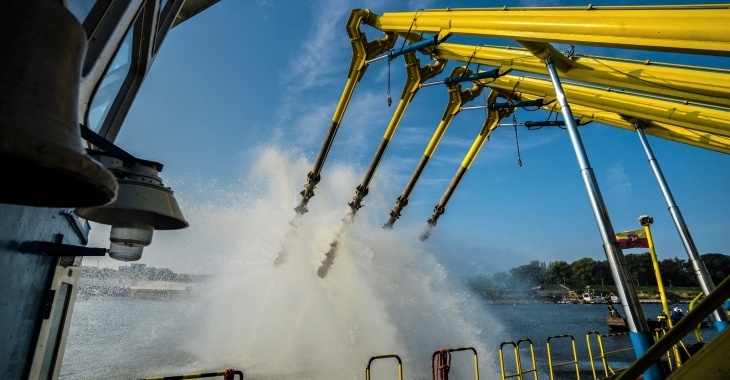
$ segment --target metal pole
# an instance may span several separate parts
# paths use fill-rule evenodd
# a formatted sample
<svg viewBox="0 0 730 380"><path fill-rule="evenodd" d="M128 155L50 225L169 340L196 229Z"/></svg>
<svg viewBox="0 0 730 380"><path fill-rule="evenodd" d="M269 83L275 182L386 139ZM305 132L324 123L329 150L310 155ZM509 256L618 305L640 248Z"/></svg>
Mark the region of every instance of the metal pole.
<svg viewBox="0 0 730 380"><path fill-rule="evenodd" d="M625 259L616 239L615 234L596 179L590 164L583 144L552 59L549 55L545 60L546 66L558 100L561 110L580 168L582 176L603 242L603 246L624 311L635 353L639 358L651 345L653 340L629 274L625 267ZM655 362L644 375L649 380L663 379L664 376L659 365Z"/></svg>
<svg viewBox="0 0 730 380"><path fill-rule="evenodd" d="M638 218L640 223L644 228L645 234L647 239L649 251L657 282L658 289L660 294L660 298L665 319L669 328L673 328L673 323L670 314L669 306L664 287L658 260L654 245L650 226L653 222L653 218L647 215L643 215ZM677 366L681 366L683 360L681 359L679 348L675 345L672 349Z"/></svg>
<svg viewBox="0 0 730 380"><path fill-rule="evenodd" d="M648 243L650 256L651 257L656 279L663 311L667 319L668 326L671 328L673 324L670 317L670 311L668 302L665 291L657 257L650 228L650 222L642 223Z"/></svg>
<svg viewBox="0 0 730 380"><path fill-rule="evenodd" d="M709 295L715 287L707 269L700 257L697 249L676 203L646 137L640 122L634 122L635 129L648 158L649 163L654 173L664 197L671 215L696 275L705 296ZM713 312L714 325L719 332L723 331L728 325L728 320L725 311L720 308Z"/></svg>

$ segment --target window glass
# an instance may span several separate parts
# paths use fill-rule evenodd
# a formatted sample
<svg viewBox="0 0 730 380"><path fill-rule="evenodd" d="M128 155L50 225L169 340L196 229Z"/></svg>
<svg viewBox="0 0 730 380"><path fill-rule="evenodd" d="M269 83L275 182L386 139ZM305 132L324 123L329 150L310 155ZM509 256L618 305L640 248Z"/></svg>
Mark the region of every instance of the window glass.
<svg viewBox="0 0 730 380"><path fill-rule="evenodd" d="M51 325L47 341L45 347L43 362L41 366L39 379L52 379L57 356L66 316L68 309L71 292L71 285L67 283L61 283L55 298L53 310L50 317L51 321Z"/></svg>
<svg viewBox="0 0 730 380"><path fill-rule="evenodd" d="M104 120L107 116L111 106L122 86L131 69L132 53L133 28L131 27L115 55L96 91L91 103L87 118L87 127L98 133Z"/></svg>
<svg viewBox="0 0 730 380"><path fill-rule="evenodd" d="M85 20L89 14L91 10L97 1L95 0L63 0L64 6L77 18L79 22L83 24Z"/></svg>

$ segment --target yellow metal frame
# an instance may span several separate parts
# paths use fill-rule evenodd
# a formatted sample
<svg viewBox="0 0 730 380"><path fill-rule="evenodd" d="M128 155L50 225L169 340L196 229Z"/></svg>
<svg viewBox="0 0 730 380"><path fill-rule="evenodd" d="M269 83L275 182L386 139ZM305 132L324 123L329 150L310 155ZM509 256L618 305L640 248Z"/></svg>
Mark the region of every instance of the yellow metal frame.
<svg viewBox="0 0 730 380"><path fill-rule="evenodd" d="M730 276L728 276L712 291L705 298L696 308L688 313L658 341L646 350L643 355L617 377L617 380L628 379L633 380L642 373L662 356L683 337L690 332L705 318L716 311L730 296ZM694 355L692 359L688 361L671 375L671 379L696 379L699 373L703 379L713 380L725 380L730 370L730 363L727 359L727 353L730 348L730 329L725 329L705 347Z"/></svg>
<svg viewBox="0 0 730 380"><path fill-rule="evenodd" d="M706 347L698 352L680 368L673 372L671 378L673 380L694 380L700 378L704 380L723 380L727 379L727 352L730 351L730 334L724 333L717 336L711 341L712 349Z"/></svg>
<svg viewBox="0 0 730 380"><path fill-rule="evenodd" d="M562 79L591 83L605 87L646 93L669 97L692 103L697 103L725 107L730 107L730 70L704 67L671 64L577 54L567 58L553 49L552 57L563 64L556 66L561 70L560 74ZM546 68L541 57L535 56L531 50L511 47L462 45L458 44L442 43L434 50L433 56L443 59L473 63L534 74L547 75Z"/></svg>
<svg viewBox="0 0 730 380"><path fill-rule="evenodd" d="M461 165L464 169L469 169L478 155L484 144L489 138L491 132L497 128L501 120L502 119L510 115L513 111L512 109L500 109L498 110L489 110L485 121L482 128L470 148L462 162ZM487 97L487 104L497 102L498 93L493 90Z"/></svg>
<svg viewBox="0 0 730 380"><path fill-rule="evenodd" d="M371 380L370 370L371 364L376 360L391 358L395 358L398 362L398 380L403 380L402 365L402 360L398 355L394 354L386 354L384 355L379 355L371 357L368 362L366 369L366 380Z"/></svg>
<svg viewBox="0 0 730 380"><path fill-rule="evenodd" d="M685 344L680 340L676 345L672 346L672 348L666 352L665 356L670 372L674 370L675 364L677 368L681 367L683 363L681 359L680 350L683 351L687 358L691 357L691 355ZM653 336L655 342L659 341L662 337L666 335L667 330L663 329L655 329Z"/></svg>
<svg viewBox="0 0 730 380"><path fill-rule="evenodd" d="M360 24L366 22L372 17L377 16L368 10L356 9L351 12L348 19L346 29L350 39L353 51L353 55L348 73L348 80L338 105L332 118L333 122L340 124L357 82L361 80L368 66L366 61L376 57L394 46L397 38L391 33L385 32L385 37L368 42L365 33L360 30Z"/></svg>
<svg viewBox="0 0 730 380"><path fill-rule="evenodd" d="M573 336L568 334L569 335L560 335L548 337L546 342L549 372L550 379L553 380L554 378L554 368L570 365L575 365L576 380L580 380L580 376L578 358L576 345L575 340ZM560 363L553 363L551 347L550 343L552 339L560 339L562 338L570 338L571 342L572 349L573 355L573 361Z"/></svg>
<svg viewBox="0 0 730 380"><path fill-rule="evenodd" d="M638 123L647 134L728 154L730 150L730 70L705 67L669 64L577 54L563 55L550 44L560 42L582 45L707 55L730 56L730 34L726 33L730 10L729 4L667 6L565 7L436 9L376 14L366 9L354 9L345 25L354 51L346 85L335 111L330 128L307 180L297 212L302 215L320 177L320 172L355 88L369 64L394 45L398 36L412 42L422 41L424 33L435 34L435 45L420 50L437 61L421 69L413 51L405 55L408 79L399 104L384 135L379 152L391 140L407 106L426 78L438 74L450 60L498 67L501 74L517 71L543 75L539 78L503 75L495 79L475 80L473 88L462 91L460 84L448 85L449 103L414 173L392 212L386 228L391 227L406 204L420 173L434 153L452 119L461 109L461 105L479 95L485 86L496 92L490 99L499 96L510 99L544 99L543 110L560 111L552 83L544 78L547 68L543 62L554 64L564 82L562 86L575 115L581 118L582 124L592 121L633 131ZM470 167L492 130L497 127L499 118L509 114L500 111L487 121L463 160L458 175ZM452 35L499 38L515 41L524 48L452 44L443 42ZM384 38L368 42L360 27L363 23L384 32ZM453 69L451 77L471 72L468 66ZM352 207L359 208L360 193L368 189L359 189ZM445 196L446 202L456 188L450 185ZM439 202L434 215L445 207Z"/></svg>
<svg viewBox="0 0 730 380"><path fill-rule="evenodd" d="M449 101L442 117L431 139L424 152L424 156L431 157L435 151L454 117L461 111L462 105L472 100L482 93L484 86L478 83L473 83L473 86L464 90L461 89L461 84L455 84L447 87L449 95ZM467 68L463 66L454 67L449 77L457 77L463 75L469 75L473 73Z"/></svg>
<svg viewBox="0 0 730 380"><path fill-rule="evenodd" d="M221 377L231 373L238 377L238 379L243 380L243 372L239 370L230 369L228 370L220 371L205 373L185 374L181 375L168 376L145 378L139 380L163 380L186 379L195 379L217 377Z"/></svg>
<svg viewBox="0 0 730 380"><path fill-rule="evenodd" d="M601 360L603 367L605 377L613 375L622 370L624 368L614 369L609 366L607 358L610 355L616 354L624 352L633 351L633 347L629 347L624 349L620 349L611 351L606 351L603 344L603 337L628 336L629 333L624 333L602 334L596 331L591 331L586 334L586 340L590 363L594 378L594 379L598 379L595 366L595 360ZM590 338L593 334L596 336L597 343L599 350L599 355L594 357Z"/></svg>
<svg viewBox="0 0 730 380"><path fill-rule="evenodd" d="M690 312L694 307L697 302L703 297L704 297L704 293L700 293L695 297L693 298L689 304L688 308L688 312ZM698 343L702 343L703 342L703 338L702 338L700 326L697 326L694 330L695 336Z"/></svg>
<svg viewBox="0 0 730 380"><path fill-rule="evenodd" d="M633 121L640 120L649 125L645 132L654 136L730 154L730 127L726 110L730 107L730 71L726 69L670 64L576 54L566 57L549 44L558 43L708 55L730 56L730 36L727 32L727 21L730 17L730 4L701 4L672 6L564 7L439 9L377 14L371 13L363 22L380 30L416 41L425 33L437 34L441 40L453 35L511 39L526 48L519 48L441 43L429 51L432 57L498 67L503 71L515 70L545 76L544 59L551 56L563 79L581 82L566 90L566 95L583 118L626 129L633 130ZM542 88L536 95L525 88L524 92L540 98L554 93L552 87ZM485 84L495 89L504 77ZM499 89L503 96L507 90Z"/></svg>
<svg viewBox="0 0 730 380"><path fill-rule="evenodd" d="M673 327L673 323L670 317L670 312L662 277L660 272L659 263L654 246L650 225L643 225L648 244L649 251L653 266L657 283L664 315L666 318L667 324L669 328ZM682 360L680 355L679 346L682 346L686 352L686 348L682 342L680 341L678 345L673 346L672 351L677 368L682 365ZM655 330L655 341L658 341L664 333L664 329ZM673 366L672 357L669 352L666 353L667 361L671 370Z"/></svg>
<svg viewBox="0 0 730 380"><path fill-rule="evenodd" d="M314 189L320 180L320 173L355 89L356 85L362 78L368 66L367 60L374 58L392 48L397 38L393 33L385 32L385 37L368 42L365 34L360 29L360 24L375 16L368 10L354 9L349 16L346 27L352 47L353 53L346 83L332 118L332 122L315 161L312 171L307 175L307 181L304 189L301 193L302 197L299 204L295 209L300 216L307 211L307 204L314 195Z"/></svg>
<svg viewBox="0 0 730 380"><path fill-rule="evenodd" d="M644 130L646 134L730 154L730 113L715 109L701 107L664 100L570 83L564 83L563 88L571 103L571 109L576 117L580 117L582 122L594 121L632 131L636 130L631 120L640 120L647 126ZM500 93L504 97L526 100L541 98L546 99L543 109L560 112L560 106L557 102L549 80L532 77L519 77L511 75L505 75L485 85Z"/></svg>
<svg viewBox="0 0 730 380"><path fill-rule="evenodd" d="M440 9L417 12L415 19L413 12L400 12L386 13L368 20L369 24L383 31L405 34L409 31L414 34L423 33L438 34L441 39L453 34L471 36L508 39L520 41L568 43L582 45L725 56L730 56L730 35L727 31L727 21L730 17L730 7L725 4L710 4L710 5L607 7L590 5L586 7L503 8L488 8Z"/></svg>
<svg viewBox="0 0 730 380"><path fill-rule="evenodd" d="M405 53L404 58L406 66L407 79L400 100L388 125L383 139L391 140L408 106L416 94L420 87L425 81L438 75L444 70L447 61L439 59L432 64L427 65L421 68L420 65L420 60L415 57L415 52L411 53Z"/></svg>
<svg viewBox="0 0 730 380"><path fill-rule="evenodd" d="M519 380L524 380L524 376L527 374L532 373L534 377L534 380L538 380L537 368L534 351L534 345L530 339L524 338L526 339L521 339L516 342L508 341L500 344L499 353L502 380L505 380L509 378L516 378ZM515 359L516 373L508 375L505 368L503 350L506 345L512 346ZM520 346L523 343L528 343L532 362L532 368L527 370L523 370L522 365Z"/></svg>

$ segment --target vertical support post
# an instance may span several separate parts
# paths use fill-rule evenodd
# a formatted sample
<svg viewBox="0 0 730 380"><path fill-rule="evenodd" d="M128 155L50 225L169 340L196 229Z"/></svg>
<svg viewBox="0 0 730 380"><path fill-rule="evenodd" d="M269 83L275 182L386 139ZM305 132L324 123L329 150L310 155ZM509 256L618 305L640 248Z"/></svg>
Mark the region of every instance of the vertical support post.
<svg viewBox="0 0 730 380"><path fill-rule="evenodd" d="M650 225L654 219L643 215L639 220L644 229L648 244L649 251L653 266L662 305L662 309L666 318L667 323L670 328L673 327L673 323L670 317L670 311L659 266L659 263L654 246L653 239L651 232ZM672 350L678 367L681 366L682 362L678 347L675 345Z"/></svg>
<svg viewBox="0 0 730 380"><path fill-rule="evenodd" d="M703 292L707 296L714 290L715 286L704 263L701 259L697 249L683 218L678 206L677 206L661 170L646 137L640 122L636 121L634 124L636 132L647 155L648 160L658 182L668 207L671 216L674 222ZM719 308L712 313L716 329L720 332L724 330L728 325L727 315L723 309Z"/></svg>
<svg viewBox="0 0 730 380"><path fill-rule="evenodd" d="M552 58L548 56L545 60L546 66L558 100L561 110L580 168L582 178L587 191L603 243L603 246L624 311L629 329L632 342L637 357L641 356L652 344L652 337L628 272L625 268L625 259L616 239L614 231L594 174L591 167L571 110L565 95ZM664 375L658 363L654 363L644 374L644 378L650 380L663 379Z"/></svg>
<svg viewBox="0 0 730 380"><path fill-rule="evenodd" d="M670 328L673 326L670 316L670 312L668 303L659 266L658 260L654 246L653 239L651 233L650 225L647 222L646 224L642 223L648 243L649 252L651 257L659 292L660 292L660 298L662 305L662 309L665 315L668 319L668 324Z"/></svg>

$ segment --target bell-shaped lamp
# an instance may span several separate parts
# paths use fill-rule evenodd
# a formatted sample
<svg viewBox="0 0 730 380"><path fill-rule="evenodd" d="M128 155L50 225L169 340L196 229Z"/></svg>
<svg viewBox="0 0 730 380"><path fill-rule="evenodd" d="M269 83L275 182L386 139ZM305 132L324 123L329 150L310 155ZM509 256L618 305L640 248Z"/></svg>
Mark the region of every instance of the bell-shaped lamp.
<svg viewBox="0 0 730 380"><path fill-rule="evenodd" d="M162 167L159 163L145 160L122 158L99 152L92 155L116 175L120 190L115 201L105 206L77 208L76 214L91 221L112 226L110 236L111 245L109 251L110 257L124 261L134 261L141 257L143 249L151 243L154 230L172 230L186 228L188 224L183 215L171 189L164 186L158 174Z"/></svg>

